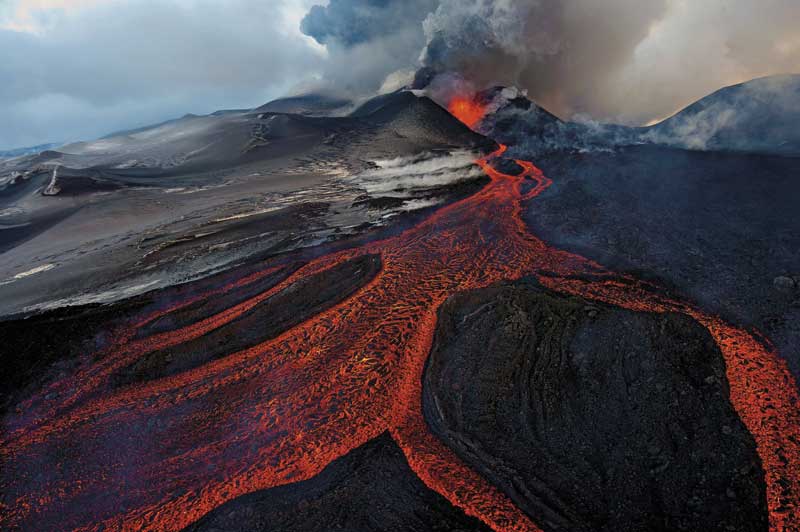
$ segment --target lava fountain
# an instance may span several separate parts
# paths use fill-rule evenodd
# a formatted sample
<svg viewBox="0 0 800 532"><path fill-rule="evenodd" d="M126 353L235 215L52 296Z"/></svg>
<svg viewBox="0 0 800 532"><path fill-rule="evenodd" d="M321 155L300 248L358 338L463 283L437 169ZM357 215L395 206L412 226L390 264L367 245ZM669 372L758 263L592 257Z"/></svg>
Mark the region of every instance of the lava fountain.
<svg viewBox="0 0 800 532"><path fill-rule="evenodd" d="M463 95L459 95L452 98L447 106L450 113L471 129L475 129L483 118L486 112L485 106L477 102L473 97Z"/></svg>
<svg viewBox="0 0 800 532"><path fill-rule="evenodd" d="M725 355L733 405L755 438L765 470L772 531L800 530L800 418L796 383L775 351L752 335L688 304L665 297L656 287L609 271L586 258L550 247L530 233L522 218L523 205L544 191L552 182L529 161L515 161L521 170L516 176L499 171L494 162L504 156L504 147L477 161L491 180L479 193L442 208L417 225L396 236L313 259L273 287L213 315L169 331L149 335L137 334L150 322L190 302L142 318L129 328L118 331L115 345L101 356L88 357L82 368L48 386L7 418L0 442L0 485L6 505L0 515L0 528L35 530L180 530L227 501L246 493L311 478L333 460L387 431L395 438L412 468L427 485L464 510L499 531L539 530L530 517L522 513L505 494L470 469L428 430L421 409L422 370L432 344L438 308L453 293L532 275L549 288L640 311L688 313L709 329ZM350 297L271 339L175 375L117 388L112 377L122 368L158 349L183 344L223 327L296 282L363 255L379 255L382 269ZM466 122L479 121L482 110L456 102L457 116ZM264 272L273 271L285 258L264 265ZM209 292L191 301L215 297Z"/></svg>

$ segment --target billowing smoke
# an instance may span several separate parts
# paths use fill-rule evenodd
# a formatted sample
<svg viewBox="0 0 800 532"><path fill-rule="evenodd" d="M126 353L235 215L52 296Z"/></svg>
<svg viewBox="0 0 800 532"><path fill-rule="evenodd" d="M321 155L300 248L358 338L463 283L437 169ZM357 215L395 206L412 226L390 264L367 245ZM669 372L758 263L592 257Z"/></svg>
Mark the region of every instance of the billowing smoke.
<svg viewBox="0 0 800 532"><path fill-rule="evenodd" d="M615 0L600 2L593 0L442 0L438 10L424 21L427 45L422 55L423 63L440 71L455 71L480 86L494 83L523 86L538 103L562 116L598 108L598 94L604 82L618 73L632 60L635 48L647 35L650 27L665 14L668 0Z"/></svg>
<svg viewBox="0 0 800 532"><path fill-rule="evenodd" d="M676 110L722 87L765 76L784 73L800 73L800 3L795 0L766 0L759 2L747 0L670 0L668 12L650 30L647 36L636 48L633 59L615 76L604 84L602 108L590 110L599 116L619 114L628 122L643 123L670 115Z"/></svg>
<svg viewBox="0 0 800 532"><path fill-rule="evenodd" d="M346 47L350 47L403 31L408 27L417 27L421 22L437 5L437 0L416 0L399 2L391 0L331 0L327 6L314 5L301 22L301 31L317 40L321 44L337 43Z"/></svg>
<svg viewBox="0 0 800 532"><path fill-rule="evenodd" d="M326 47L329 54L324 73L325 81L336 89L355 95L397 88L411 79L416 68L419 52L426 43L422 22L438 6L438 0L331 0L327 6L313 6L301 22L301 31Z"/></svg>
<svg viewBox="0 0 800 532"><path fill-rule="evenodd" d="M332 61L326 78L335 85L347 84L365 90L377 90L391 74L392 87L409 78L408 73L424 66L477 89L493 84L514 85L527 90L530 97L563 118L584 114L596 119L639 125L665 116L721 87L766 75L800 70L800 30L795 21L800 20L800 3L795 0L707 0L699 3L686 0L442 0L331 0L328 6L312 8L304 21L303 30L328 48Z"/></svg>

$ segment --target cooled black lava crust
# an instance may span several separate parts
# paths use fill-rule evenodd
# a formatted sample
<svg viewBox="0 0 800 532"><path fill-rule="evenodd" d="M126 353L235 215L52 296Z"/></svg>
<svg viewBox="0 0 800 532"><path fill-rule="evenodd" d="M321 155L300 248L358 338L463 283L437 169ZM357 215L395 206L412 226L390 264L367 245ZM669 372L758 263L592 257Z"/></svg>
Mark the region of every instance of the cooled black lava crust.
<svg viewBox="0 0 800 532"><path fill-rule="evenodd" d="M257 492L237 498L221 506L196 523L187 528L185 532L210 532L214 531L241 532L291 531L314 532L341 530L352 532L405 531L464 531L490 531L478 520L467 516L437 493L427 488L408 466L401 451L387 433L331 463L318 475L306 481Z"/></svg>
<svg viewBox="0 0 800 532"><path fill-rule="evenodd" d="M707 331L688 317L676 314L637 313L556 294L525 282L500 285L451 297L441 308L434 346L424 374L424 412L431 429L466 462L507 493L545 531L665 531L669 530L740 531L768 530L768 520L763 473L752 438L730 405L723 357Z"/></svg>

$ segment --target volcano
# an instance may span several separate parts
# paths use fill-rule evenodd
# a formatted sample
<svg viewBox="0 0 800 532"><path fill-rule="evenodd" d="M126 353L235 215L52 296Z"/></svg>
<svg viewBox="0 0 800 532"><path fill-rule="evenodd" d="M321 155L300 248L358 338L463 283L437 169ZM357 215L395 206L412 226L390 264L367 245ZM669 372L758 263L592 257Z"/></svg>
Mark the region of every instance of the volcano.
<svg viewBox="0 0 800 532"><path fill-rule="evenodd" d="M0 163L9 222L3 230L4 391L0 479L3 529L68 530L763 530L786 531L800 528L800 411L797 400L797 228L776 217L798 186L792 179L795 158L641 145L540 149L544 131L560 130L559 143L575 138L572 127L520 97L491 109L486 95L456 95L444 109L418 91L399 91L367 101L345 116L313 98L180 120ZM497 142L479 132L509 133Z"/></svg>

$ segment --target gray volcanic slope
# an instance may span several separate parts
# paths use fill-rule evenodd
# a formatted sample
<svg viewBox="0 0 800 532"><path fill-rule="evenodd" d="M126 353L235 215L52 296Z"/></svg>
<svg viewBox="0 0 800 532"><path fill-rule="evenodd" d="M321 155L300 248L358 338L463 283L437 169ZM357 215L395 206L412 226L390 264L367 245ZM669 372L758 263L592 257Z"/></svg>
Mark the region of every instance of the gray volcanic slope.
<svg viewBox="0 0 800 532"><path fill-rule="evenodd" d="M694 149L723 150L800 155L800 75L780 75L762 78L724 88L696 102L669 118L647 129L642 137L645 141Z"/></svg>
<svg viewBox="0 0 800 532"><path fill-rule="evenodd" d="M377 98L368 112L356 116L328 117L274 112L267 109L303 110L302 105L334 105L314 98L275 101L253 111L223 111L205 116L190 115L150 127L122 132L91 142L77 143L33 155L0 161L0 284L4 297L0 299L0 316L71 304L105 302L208 275L256 256L269 255L362 235L373 229L382 230L477 189L486 178L473 164L475 150L490 144L429 99L404 91Z"/></svg>
<svg viewBox="0 0 800 532"><path fill-rule="evenodd" d="M306 115L313 116L329 116L346 114L346 111L351 108L352 104L349 100L320 94L311 93L295 96L280 98L267 103L255 109L256 111L263 112L285 113Z"/></svg>
<svg viewBox="0 0 800 532"><path fill-rule="evenodd" d="M431 427L460 457L502 489L544 530L649 532L683 530L726 531L764 531L768 529L765 487L755 442L730 405L723 356L706 330L685 315L638 313L603 305L590 305L580 298L566 297L521 281L452 296L441 308L434 344L424 375L424 412Z"/></svg>

